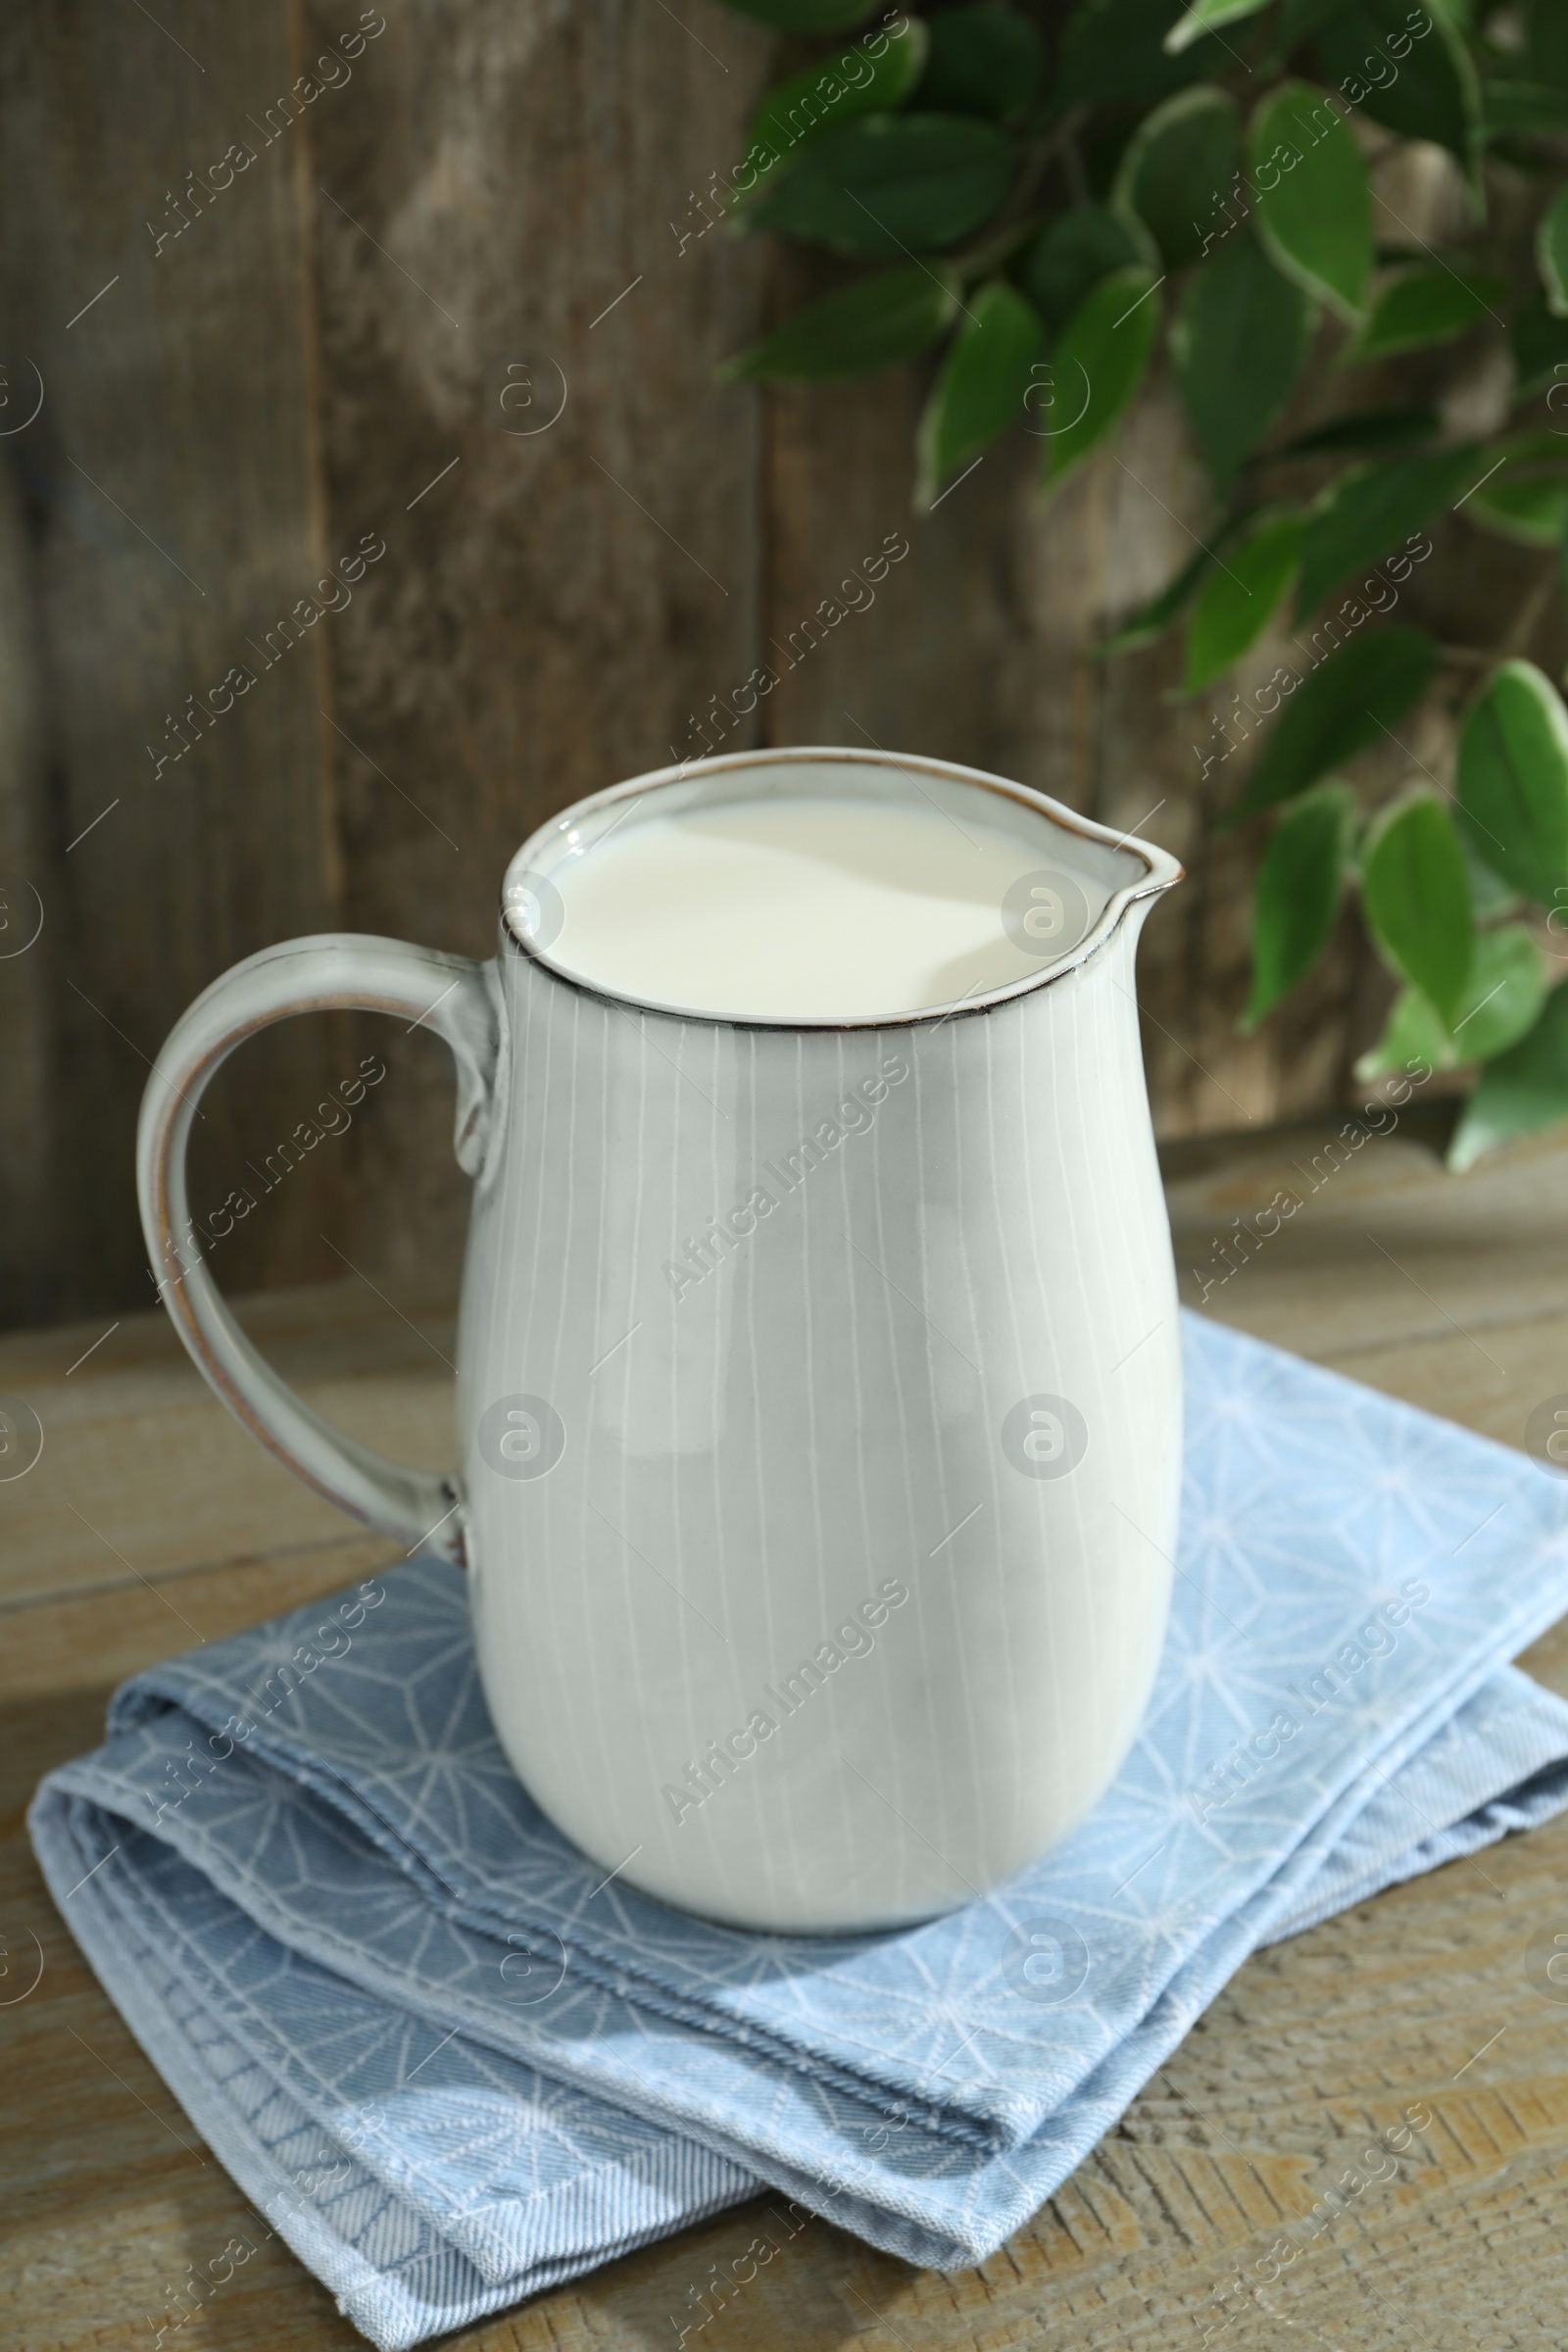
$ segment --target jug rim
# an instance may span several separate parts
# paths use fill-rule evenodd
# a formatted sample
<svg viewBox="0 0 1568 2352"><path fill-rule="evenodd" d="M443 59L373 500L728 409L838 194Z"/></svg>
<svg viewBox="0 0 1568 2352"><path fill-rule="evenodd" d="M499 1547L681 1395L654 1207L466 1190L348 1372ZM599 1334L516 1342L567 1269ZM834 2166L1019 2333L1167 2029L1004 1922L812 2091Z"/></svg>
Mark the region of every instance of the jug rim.
<svg viewBox="0 0 1568 2352"><path fill-rule="evenodd" d="M1185 868L1173 855L1130 832L1120 833L1023 784L980 769L927 756L855 747L783 746L716 755L655 770L588 795L533 830L508 862L502 885L500 928L502 947L542 966L553 979L585 995L634 1011L718 1027L792 1032L900 1030L986 1013L1067 978L1108 948L1134 907L1156 899L1184 878ZM519 875L549 870L538 863L545 852L584 819L680 781L785 764L804 768L817 763L912 770L989 790L1087 841L1134 856L1144 864L1144 876L1111 892L1099 915L1073 949L1041 970L956 1001L892 1013L846 1016L733 1014L643 997L595 983L557 960L513 920Z"/></svg>

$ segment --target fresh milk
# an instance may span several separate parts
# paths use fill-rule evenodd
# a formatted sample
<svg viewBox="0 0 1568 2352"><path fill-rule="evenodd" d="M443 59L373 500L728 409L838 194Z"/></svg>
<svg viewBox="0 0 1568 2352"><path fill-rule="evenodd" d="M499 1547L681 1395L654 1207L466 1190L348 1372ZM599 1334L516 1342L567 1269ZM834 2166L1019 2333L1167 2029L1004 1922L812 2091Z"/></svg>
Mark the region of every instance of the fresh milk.
<svg viewBox="0 0 1568 2352"><path fill-rule="evenodd" d="M550 877L560 898L559 932L542 942L556 965L607 993L720 1016L847 1021L880 1018L974 999L1033 975L1074 947L1102 909L1108 889L1086 869L1068 870L1061 830L1021 804L981 788L948 794L948 807L923 797L911 777L906 799L793 793L655 811L646 808L554 863Z"/></svg>

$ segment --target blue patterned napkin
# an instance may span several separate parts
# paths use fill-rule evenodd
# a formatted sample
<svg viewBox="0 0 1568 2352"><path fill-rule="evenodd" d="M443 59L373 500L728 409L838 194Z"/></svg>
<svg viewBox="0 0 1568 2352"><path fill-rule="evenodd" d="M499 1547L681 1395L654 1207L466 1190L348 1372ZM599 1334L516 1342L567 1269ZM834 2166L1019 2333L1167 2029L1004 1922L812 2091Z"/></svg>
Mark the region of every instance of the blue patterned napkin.
<svg viewBox="0 0 1568 2352"><path fill-rule="evenodd" d="M1568 1804L1568 1708L1505 1663L1568 1607L1568 1484L1514 1453L1201 1319L1186 1316L1187 1475L1175 1607L1158 1682L1135 1751L1089 1822L1001 1894L922 1928L860 1938L766 1937L692 1920L604 1876L532 1806L496 1746L478 1690L461 1575L427 1560L132 1679L112 1702L108 1744L43 1783L30 1826L55 1899L134 2033L245 2192L378 2345L410 2346L768 2186L914 2263L955 2268L989 2255L1071 2172L1251 1949Z"/></svg>

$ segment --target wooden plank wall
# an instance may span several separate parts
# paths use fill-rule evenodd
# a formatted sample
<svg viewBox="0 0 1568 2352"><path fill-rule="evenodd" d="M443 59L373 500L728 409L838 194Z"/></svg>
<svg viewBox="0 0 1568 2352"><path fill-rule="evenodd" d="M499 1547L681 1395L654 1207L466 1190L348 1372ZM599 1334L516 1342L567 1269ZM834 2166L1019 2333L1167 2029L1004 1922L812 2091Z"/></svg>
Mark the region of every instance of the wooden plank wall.
<svg viewBox="0 0 1568 2352"><path fill-rule="evenodd" d="M1002 769L1176 849L1195 876L1152 919L1143 961L1155 1109L1167 1135L1305 1112L1332 1100L1374 1014L1377 980L1348 936L1298 1009L1247 1044L1231 1028L1245 990L1247 848L1206 842L1216 792L1196 783L1207 713L1171 709L1172 648L1103 665L1084 657L1106 621L1168 575L1206 510L1163 384L1151 390L1120 452L1098 459L1049 510L1029 493L1036 451L1018 436L918 523L907 505L918 370L860 385L765 393L716 387L712 365L815 280L817 265L693 229L778 53L761 30L705 0L672 11L625 0L387 0L358 55L351 0L171 0L153 16L99 0L14 0L0 27L0 178L9 231L0 293L10 418L39 368L46 396L35 422L0 433L0 868L37 889L47 917L36 947L0 962L0 1322L38 1321L141 1303L151 1295L131 1203L131 1140L146 1061L186 1001L236 958L281 937L340 925L487 953L499 870L522 834L570 798L662 761L889 533L911 543L876 595L760 703L750 741L875 741ZM455 1267L466 1203L450 1159L450 1076L431 1040L321 1015L249 1047L209 1096L192 1198L214 1208L242 1184L258 1204L225 1245L224 1283L246 1290L378 1267ZM388 1065L349 1127L270 1191L249 1175L367 1053ZM285 655L268 633L365 539L386 550ZM240 662L257 683L183 748L178 716ZM497 394L511 362L532 390L537 432L510 432ZM255 158L218 189L232 141ZM296 109L281 102L305 73L319 94Z"/></svg>
<svg viewBox="0 0 1568 2352"><path fill-rule="evenodd" d="M131 1147L146 1063L183 1004L230 961L272 939L335 923L342 900L320 740L324 646L310 640L270 674L246 645L315 581L321 526L312 453L314 404L303 307L310 237L298 162L246 125L290 79L292 41L282 9L174 8L156 24L140 10L30 0L7 12L1 32L6 360L13 384L41 369L45 398L35 424L2 442L25 525L33 616L35 664L43 742L34 767L18 758L3 779L44 906L45 983L34 1001L52 1110L28 1168L53 1213L35 1227L12 1313L36 1317L147 1302L152 1296L133 1215ZM199 1201L219 1169L290 1129L325 1075L325 1039L304 1032L258 1049L243 1081L209 1102ZM342 1171L307 1164L270 1223L270 1262L295 1262ZM261 151L241 178L176 236L179 193L244 136ZM177 715L244 661L260 673L243 702L181 744ZM0 967L5 992L37 980L28 954Z"/></svg>

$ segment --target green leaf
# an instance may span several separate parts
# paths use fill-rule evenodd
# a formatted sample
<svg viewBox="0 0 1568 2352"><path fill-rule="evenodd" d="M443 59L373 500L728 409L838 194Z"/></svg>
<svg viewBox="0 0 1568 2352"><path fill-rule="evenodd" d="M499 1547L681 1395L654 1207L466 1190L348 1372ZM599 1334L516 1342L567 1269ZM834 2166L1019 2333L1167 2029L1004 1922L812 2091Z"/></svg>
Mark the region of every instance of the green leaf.
<svg viewBox="0 0 1568 2352"><path fill-rule="evenodd" d="M1327 784L1306 795L1288 811L1276 827L1257 872L1251 923L1252 990L1239 1025L1244 1034L1250 1033L1312 967L1332 934L1340 906L1354 795L1347 785Z"/></svg>
<svg viewBox="0 0 1568 2352"><path fill-rule="evenodd" d="M1222 76L1235 61L1218 39L1205 36L1174 56L1163 48L1163 38L1184 12L1180 0L1084 0L1069 15L1063 32L1057 80L1051 97L1054 114L1083 102L1148 107L1193 80Z"/></svg>
<svg viewBox="0 0 1568 2352"><path fill-rule="evenodd" d="M1044 71L1044 47L1036 26L1013 6L980 0L978 5L939 9L924 21L930 35L930 56L915 98L920 108L983 116L1010 125L1026 112L1038 93Z"/></svg>
<svg viewBox="0 0 1568 2352"><path fill-rule="evenodd" d="M927 55L927 28L922 19L904 19L901 31L888 34L882 54L874 58L861 50L855 54L856 78L838 71L834 59L823 60L785 80L767 93L753 120L749 133L748 160L760 150L763 172L788 159L797 146L828 129L864 114L889 111L903 105L917 80Z"/></svg>
<svg viewBox="0 0 1568 2352"><path fill-rule="evenodd" d="M1370 1080L1420 1059L1441 1070L1489 1059L1507 1051L1533 1028L1547 993L1544 960L1528 928L1509 922L1476 935L1472 963L1450 1030L1423 991L1408 985L1396 1001L1383 1040L1354 1065L1357 1079Z"/></svg>
<svg viewBox="0 0 1568 2352"><path fill-rule="evenodd" d="M1463 727L1458 748L1456 782L1461 822L1468 828L1478 856L1522 893L1550 909L1568 902L1568 714L1548 679L1528 661L1502 662Z"/></svg>
<svg viewBox="0 0 1568 2352"><path fill-rule="evenodd" d="M929 114L872 116L824 130L762 183L742 216L750 226L784 231L827 246L841 254L882 258L951 246L985 221L1007 195L1015 173L1014 148L1002 128L968 117Z"/></svg>
<svg viewBox="0 0 1568 2352"><path fill-rule="evenodd" d="M1359 318L1373 259L1371 198L1365 168L1353 134L1326 92L1302 81L1285 81L1257 106L1250 129L1250 175L1256 191L1253 217L1266 249L1277 267L1312 297L1326 301L1349 320Z"/></svg>
<svg viewBox="0 0 1568 2352"><path fill-rule="evenodd" d="M1527 53L1532 75L1568 93L1568 20L1558 0L1527 0Z"/></svg>
<svg viewBox="0 0 1568 2352"><path fill-rule="evenodd" d="M1520 430L1479 447L1478 456L1482 464L1503 458L1508 460L1512 472L1527 467L1534 471L1561 472L1568 467L1568 431L1547 429Z"/></svg>
<svg viewBox="0 0 1568 2352"><path fill-rule="evenodd" d="M923 415L917 437L919 471L915 504L927 511L940 486L957 467L984 448L1011 422L1021 419L1034 363L1042 358L1046 347L1043 323L1027 300L1005 281L995 280L968 298L969 316L952 347Z"/></svg>
<svg viewBox="0 0 1568 2352"><path fill-rule="evenodd" d="M1062 410L1074 419L1046 437L1045 473L1048 485L1054 486L1114 427L1132 401L1144 377L1159 332L1160 309L1155 280L1146 269L1132 268L1116 271L1092 290L1065 326L1051 357Z"/></svg>
<svg viewBox="0 0 1568 2352"><path fill-rule="evenodd" d="M1168 53L1178 54L1206 32L1257 13L1266 4L1266 0L1191 0L1182 16L1166 36L1164 45Z"/></svg>
<svg viewBox="0 0 1568 2352"><path fill-rule="evenodd" d="M733 10L787 33L832 35L861 24L877 4L877 0L725 0Z"/></svg>
<svg viewBox="0 0 1568 2352"><path fill-rule="evenodd" d="M1356 0L1337 12L1317 34L1318 59L1348 104L1409 139L1430 141L1449 149L1468 170L1476 152L1481 122L1481 94L1475 69L1463 37L1438 4L1425 10L1429 30L1412 40L1410 0Z"/></svg>
<svg viewBox="0 0 1568 2352"><path fill-rule="evenodd" d="M1462 821L1459 826L1461 845L1465 853L1471 892L1472 905L1478 923L1490 922L1497 916L1514 912L1520 905L1520 895L1476 853L1473 840Z"/></svg>
<svg viewBox="0 0 1568 2352"><path fill-rule="evenodd" d="M1199 259L1216 233L1216 217L1242 165L1242 132L1235 103L1225 91L1200 83L1171 97L1145 119L1126 147L1112 189L1113 209L1137 216L1150 230L1168 269L1179 269Z"/></svg>
<svg viewBox="0 0 1568 2352"><path fill-rule="evenodd" d="M1361 364L1453 340L1486 317L1494 316L1508 289L1495 277L1440 267L1411 270L1397 277L1378 295L1366 322L1343 355L1344 366Z"/></svg>
<svg viewBox="0 0 1568 2352"><path fill-rule="evenodd" d="M1490 1060L1512 1047L1530 1031L1539 1015L1546 994L1546 971L1544 956L1527 926L1513 921L1477 934L1471 969L1459 1003L1451 1033L1458 1061Z"/></svg>
<svg viewBox="0 0 1568 2352"><path fill-rule="evenodd" d="M1448 1165L1462 1172L1489 1151L1510 1138L1551 1126L1568 1116L1568 992L1559 987L1548 994L1535 1026L1518 1044L1486 1067L1465 1108L1449 1148Z"/></svg>
<svg viewBox="0 0 1568 2352"><path fill-rule="evenodd" d="M1387 1075L1405 1072L1422 1063L1434 1070L1455 1067L1458 1055L1444 1021L1421 990L1408 985L1400 989L1392 1005L1386 1027L1378 1043L1355 1061L1353 1075L1364 1085Z"/></svg>
<svg viewBox="0 0 1568 2352"><path fill-rule="evenodd" d="M1442 419L1436 410L1408 408L1357 413L1335 420L1296 437L1271 454L1279 459L1407 446L1435 438L1442 429Z"/></svg>
<svg viewBox="0 0 1568 2352"><path fill-rule="evenodd" d="M1297 602L1298 618L1307 615L1352 573L1375 564L1419 531L1429 518L1472 486L1482 470L1473 446L1354 468L1329 486L1313 511L1307 525Z"/></svg>
<svg viewBox="0 0 1568 2352"><path fill-rule="evenodd" d="M1568 481L1524 477L1513 479L1503 472L1466 501L1463 512L1466 518L1515 543L1538 548L1561 545L1568 531Z"/></svg>
<svg viewBox="0 0 1568 2352"><path fill-rule="evenodd" d="M1301 517L1292 512L1265 520L1244 546L1212 571L1195 609L1187 634L1183 691L1195 694L1222 674L1260 638L1289 591L1300 559Z"/></svg>
<svg viewBox="0 0 1568 2352"><path fill-rule="evenodd" d="M910 359L937 339L958 312L958 287L941 273L910 267L877 273L841 288L797 313L750 348L724 362L718 371L722 380L836 377L871 372Z"/></svg>
<svg viewBox="0 0 1568 2352"><path fill-rule="evenodd" d="M1537 238L1537 260L1549 310L1556 318L1568 318L1568 187L1564 187L1541 219Z"/></svg>
<svg viewBox="0 0 1568 2352"><path fill-rule="evenodd" d="M1515 361L1515 400L1523 400L1556 381L1568 381L1568 321L1552 315L1544 293L1535 293L1510 322L1510 337Z"/></svg>
<svg viewBox="0 0 1568 2352"><path fill-rule="evenodd" d="M1471 966L1474 948L1474 926L1467 874L1458 837L1443 804L1424 794L1401 804L1380 824L1362 860L1361 909L1382 950L1396 971L1426 994L1446 1023L1455 1019Z"/></svg>
<svg viewBox="0 0 1568 2352"><path fill-rule="evenodd" d="M1219 527L1167 586L1134 612L1095 651L1106 657L1127 652L1158 639L1175 623L1203 577L1253 517L1250 515L1234 517Z"/></svg>
<svg viewBox="0 0 1568 2352"><path fill-rule="evenodd" d="M1047 224L1030 253L1023 274L1025 289L1053 336L1059 331L1096 284L1113 271L1135 266L1148 268L1152 277L1159 272L1157 251L1141 222L1126 220L1101 205L1083 204L1062 213Z"/></svg>
<svg viewBox="0 0 1568 2352"><path fill-rule="evenodd" d="M1344 0L1281 0L1277 41L1278 54L1282 59L1314 34L1320 25L1344 5Z"/></svg>
<svg viewBox="0 0 1568 2352"><path fill-rule="evenodd" d="M1188 283L1172 337L1172 357L1184 406L1218 490L1227 493L1240 468L1283 410L1310 348L1316 314L1311 299L1271 266L1252 236L1244 232L1230 238Z"/></svg>
<svg viewBox="0 0 1568 2352"><path fill-rule="evenodd" d="M1568 125L1568 92L1542 82L1505 78L1488 78L1482 85L1482 110L1487 135L1559 133Z"/></svg>
<svg viewBox="0 0 1568 2352"><path fill-rule="evenodd" d="M1293 797L1369 746L1386 740L1385 729L1394 730L1429 688L1438 665L1438 644L1424 631L1396 626L1366 632L1341 647L1297 686L1272 725L1244 796L1223 821L1229 825Z"/></svg>

